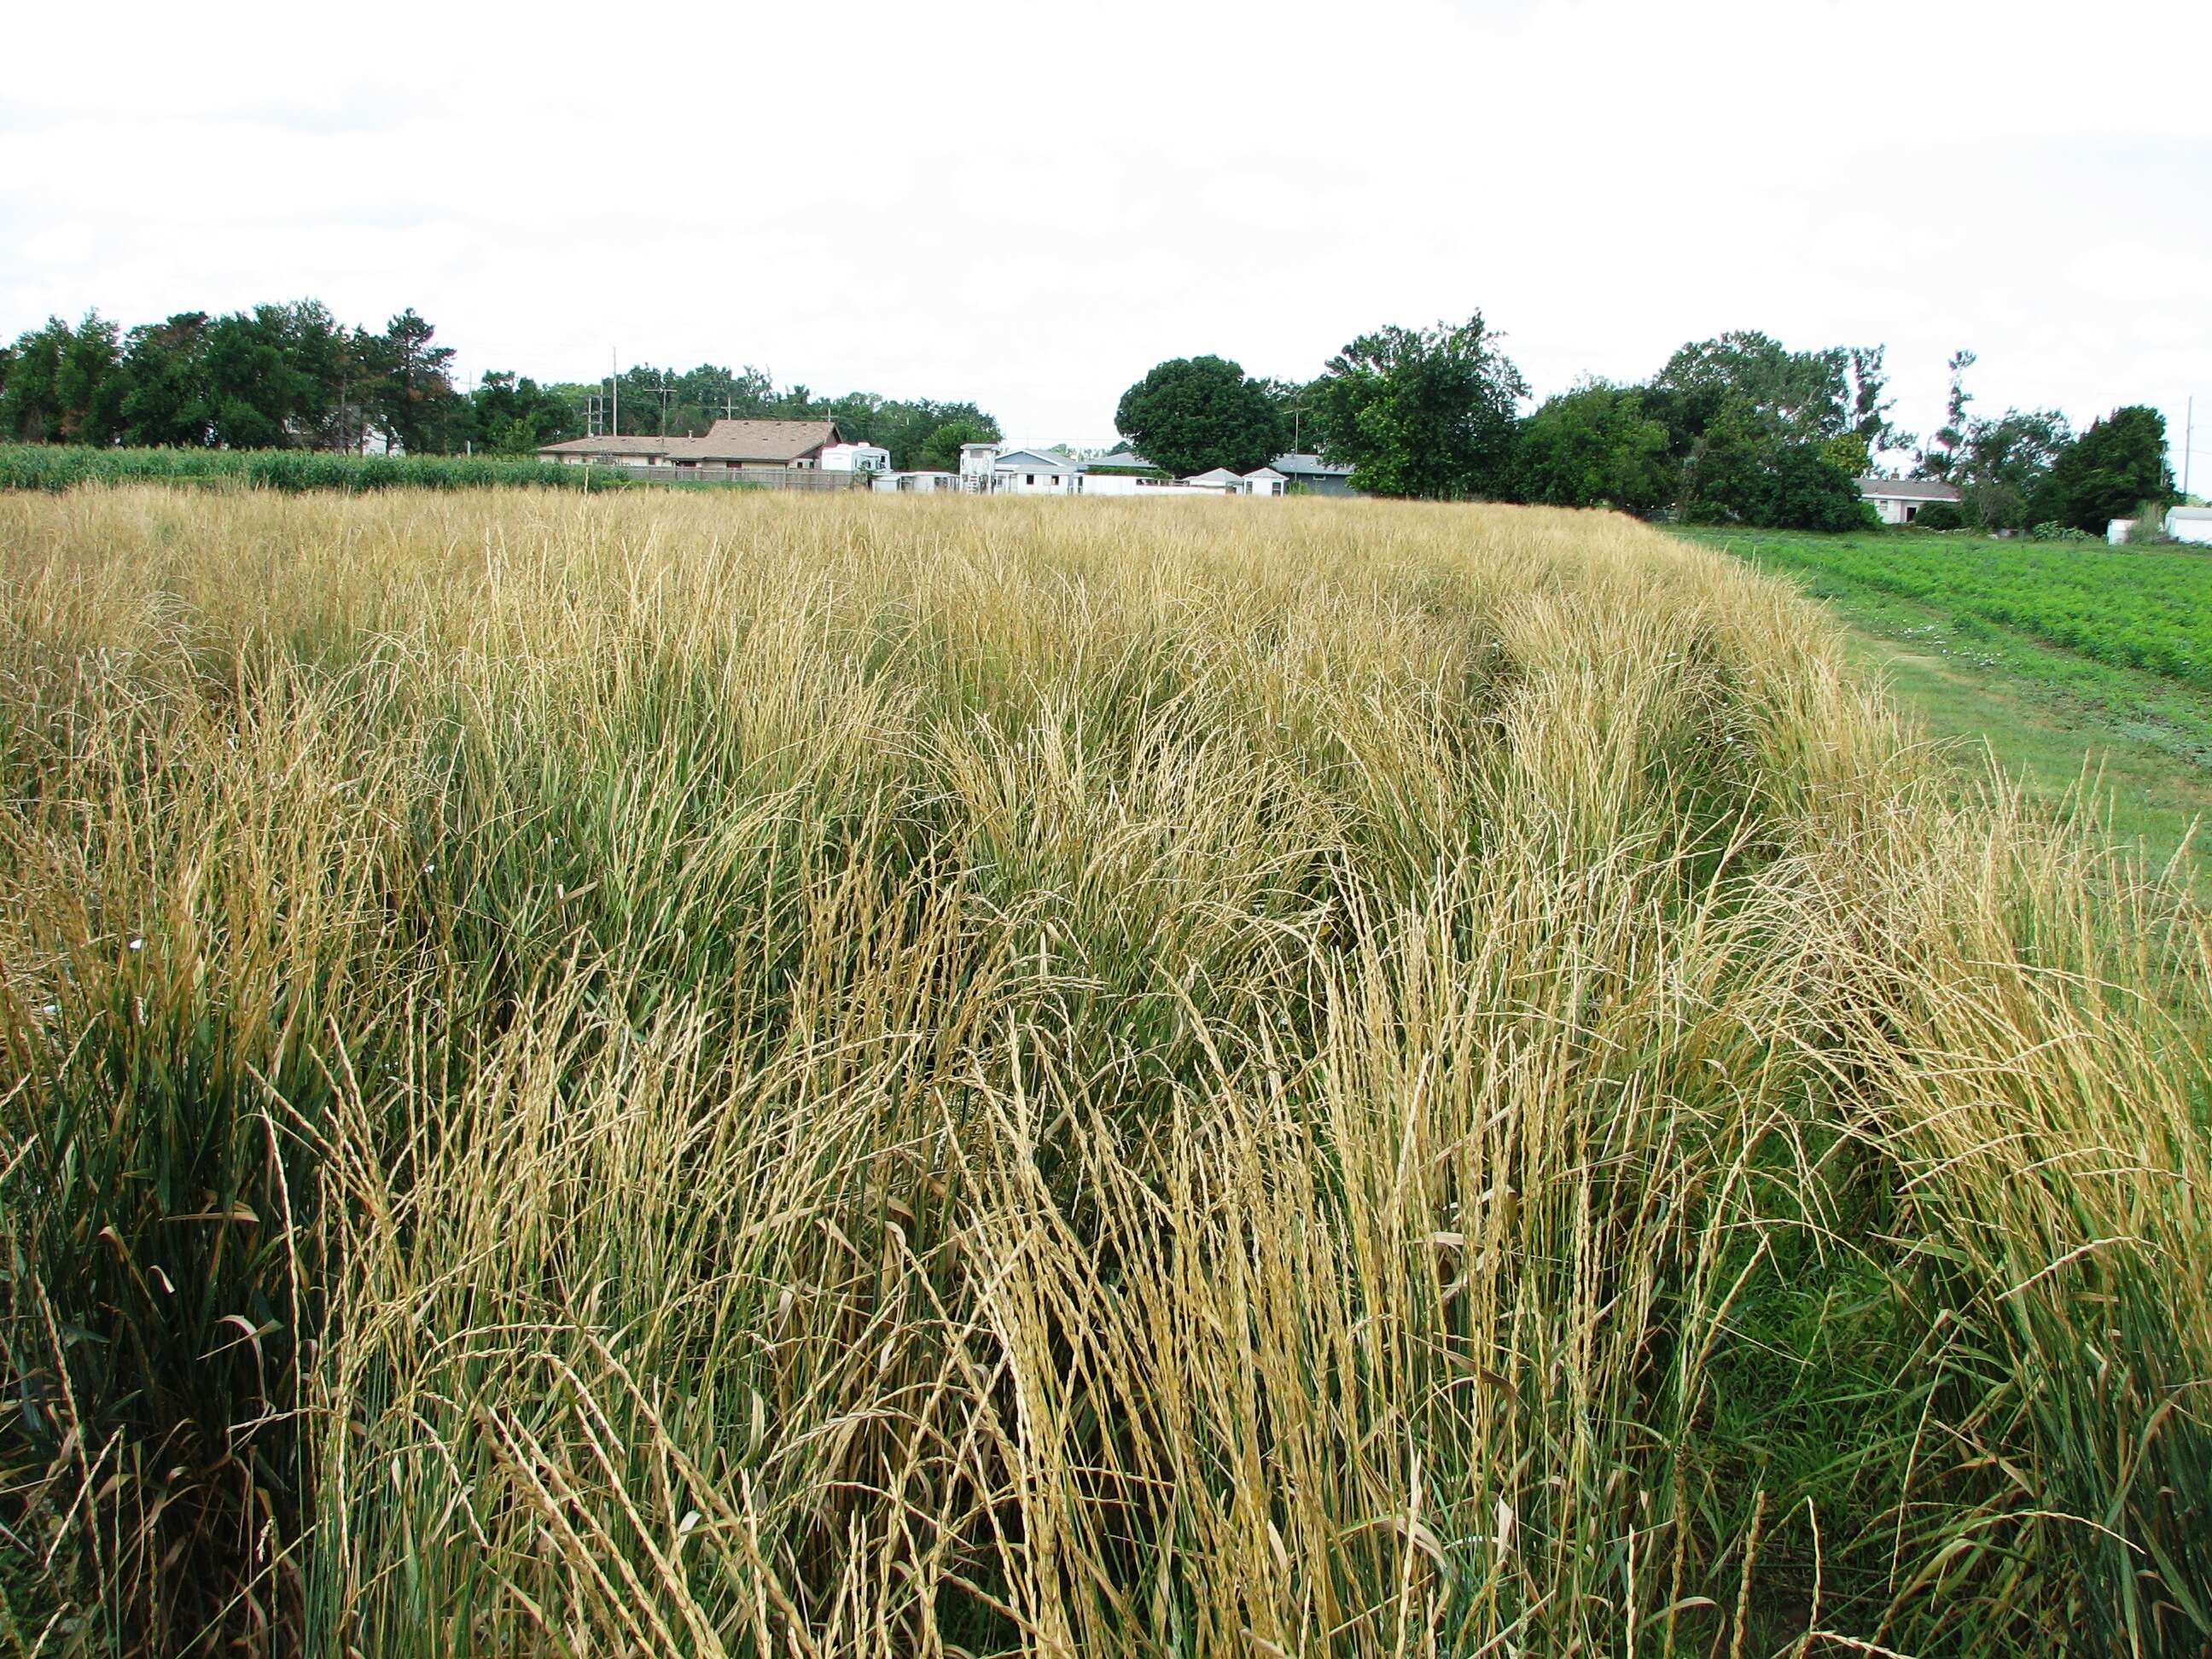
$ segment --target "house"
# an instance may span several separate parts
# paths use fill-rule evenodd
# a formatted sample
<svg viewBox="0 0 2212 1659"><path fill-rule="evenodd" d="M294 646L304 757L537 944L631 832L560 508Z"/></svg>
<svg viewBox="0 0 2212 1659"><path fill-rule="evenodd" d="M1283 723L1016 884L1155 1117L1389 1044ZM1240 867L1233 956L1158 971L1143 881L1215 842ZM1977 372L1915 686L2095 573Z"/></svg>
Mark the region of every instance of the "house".
<svg viewBox="0 0 2212 1659"><path fill-rule="evenodd" d="M2212 544L2212 508L2196 507L2176 507L2168 510L2164 521L2165 534L2175 541L2200 544Z"/></svg>
<svg viewBox="0 0 2212 1659"><path fill-rule="evenodd" d="M1284 477L1287 487L1294 486L1304 493L1330 495L1346 496L1355 494L1351 483L1352 467L1327 464L1315 453L1294 452L1275 457L1271 465L1273 470Z"/></svg>
<svg viewBox="0 0 2212 1659"><path fill-rule="evenodd" d="M975 442L961 446L960 481L963 489L1020 494L1074 494L1079 489L1084 465L1056 451L1024 447L1004 448L994 443Z"/></svg>
<svg viewBox="0 0 2212 1659"><path fill-rule="evenodd" d="M1084 465L1054 451L1025 448L1016 448L1001 452L994 458L993 489L1017 494L1073 494L1078 489Z"/></svg>
<svg viewBox="0 0 2212 1659"><path fill-rule="evenodd" d="M1936 501L1956 504L1961 500L1960 492L1950 484L1932 481L1862 477L1856 481L1863 498L1874 505L1883 523L1898 526L1913 522L1923 508Z"/></svg>
<svg viewBox="0 0 2212 1659"><path fill-rule="evenodd" d="M1241 474L1224 466L1179 480L1126 447L1088 461L1074 460L1057 451L1030 447L1005 448L995 443L978 442L962 445L957 487L971 492L1107 495L1153 499L1237 495L1277 496L1287 494L1294 479L1282 469L1282 460L1309 463L1308 479L1317 476L1335 485L1322 493L1349 494L1349 468L1325 467L1312 456L1279 458L1278 463ZM901 475L885 487L901 489L937 487L908 481L924 475Z"/></svg>
<svg viewBox="0 0 2212 1659"><path fill-rule="evenodd" d="M819 469L824 452L834 447L865 448L848 445L835 421L718 419L702 436L664 436L605 435L577 439L541 447L537 453L543 459L575 465L593 463L677 472L707 468L715 471Z"/></svg>

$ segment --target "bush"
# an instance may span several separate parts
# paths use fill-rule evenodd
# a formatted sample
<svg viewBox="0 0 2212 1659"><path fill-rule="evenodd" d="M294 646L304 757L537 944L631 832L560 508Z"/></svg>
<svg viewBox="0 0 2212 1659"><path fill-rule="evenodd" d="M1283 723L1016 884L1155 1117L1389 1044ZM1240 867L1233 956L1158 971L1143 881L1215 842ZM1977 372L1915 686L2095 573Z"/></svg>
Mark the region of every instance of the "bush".
<svg viewBox="0 0 2212 1659"><path fill-rule="evenodd" d="M2165 502L2153 500L2141 502L2133 512L2133 521L2124 537L2125 544L2132 546L2154 546L2172 544L2173 539L2165 532Z"/></svg>
<svg viewBox="0 0 2212 1659"><path fill-rule="evenodd" d="M1959 505L1949 501L1937 501L1930 503L1920 510L1913 522L1917 528L1931 531L1944 532L1959 530L1965 526L1965 517Z"/></svg>
<svg viewBox="0 0 2212 1659"><path fill-rule="evenodd" d="M2029 539L2040 542L2088 543L2099 539L2078 529L2057 520L2048 520L2036 524L2029 532Z"/></svg>
<svg viewBox="0 0 2212 1659"><path fill-rule="evenodd" d="M1747 518L1763 527L1836 532L1865 529L1878 524L1878 519L1850 476L1823 457L1817 445L1787 445L1775 447L1753 485Z"/></svg>

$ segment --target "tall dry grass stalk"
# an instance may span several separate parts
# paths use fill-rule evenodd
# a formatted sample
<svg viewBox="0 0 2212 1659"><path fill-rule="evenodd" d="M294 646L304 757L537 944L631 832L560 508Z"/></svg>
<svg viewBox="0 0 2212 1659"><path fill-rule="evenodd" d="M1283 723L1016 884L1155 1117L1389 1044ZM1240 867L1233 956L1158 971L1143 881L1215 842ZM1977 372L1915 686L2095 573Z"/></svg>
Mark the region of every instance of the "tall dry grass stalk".
<svg viewBox="0 0 2212 1659"><path fill-rule="evenodd" d="M2049 825L1997 779L1961 793L1785 588L1616 518L1517 509L735 498L222 499L122 490L0 501L0 981L5 1641L19 1651L830 1655L2201 1653L2212 1638L2212 1214L2205 1202L2212 931L2175 886Z"/></svg>

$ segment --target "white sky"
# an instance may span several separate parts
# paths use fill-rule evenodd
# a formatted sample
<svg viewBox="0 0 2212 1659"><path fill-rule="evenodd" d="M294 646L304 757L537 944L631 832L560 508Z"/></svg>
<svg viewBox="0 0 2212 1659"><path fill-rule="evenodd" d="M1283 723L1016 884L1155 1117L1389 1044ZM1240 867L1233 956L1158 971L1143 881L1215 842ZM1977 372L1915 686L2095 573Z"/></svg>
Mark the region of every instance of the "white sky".
<svg viewBox="0 0 2212 1659"><path fill-rule="evenodd" d="M2127 401L2167 410L2179 455L2183 398L2199 396L2197 489L2212 473L2212 27L2206 3L1820 3L1818 0L1364 0L1364 3L879 5L844 5L176 6L23 7L9 18L0 164L0 332L94 306L125 323L313 295L345 321L376 324L410 303L435 324L469 382L490 367L580 380L623 362L757 364L819 391L975 398L1023 440L1105 442L1121 391L1161 358L1217 351L1257 374L1305 378L1356 332L1483 312L1541 396L1589 374L1640 380L1683 341L1756 326L1795 346L1886 342L1904 424L1923 432L1940 420L1948 351L1976 349L1978 410L2056 404L2079 423Z"/></svg>

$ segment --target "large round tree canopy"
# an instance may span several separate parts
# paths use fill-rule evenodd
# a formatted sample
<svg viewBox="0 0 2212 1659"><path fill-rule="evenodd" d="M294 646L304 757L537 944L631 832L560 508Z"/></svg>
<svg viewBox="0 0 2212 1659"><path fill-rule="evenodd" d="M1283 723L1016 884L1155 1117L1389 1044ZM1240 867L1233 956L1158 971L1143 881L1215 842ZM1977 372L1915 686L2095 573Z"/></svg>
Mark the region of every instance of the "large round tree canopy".
<svg viewBox="0 0 2212 1659"><path fill-rule="evenodd" d="M1150 460L1176 476L1186 477L1218 467L1244 474L1268 463L1281 448L1280 424L1273 402L1260 383L1247 377L1239 364L1215 356L1163 362L1123 394L1115 415L1116 429Z"/></svg>

